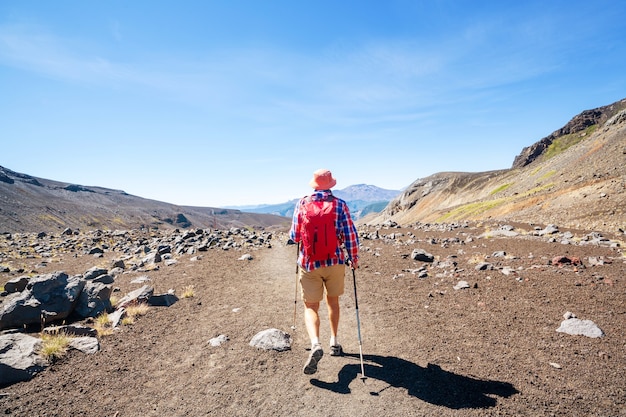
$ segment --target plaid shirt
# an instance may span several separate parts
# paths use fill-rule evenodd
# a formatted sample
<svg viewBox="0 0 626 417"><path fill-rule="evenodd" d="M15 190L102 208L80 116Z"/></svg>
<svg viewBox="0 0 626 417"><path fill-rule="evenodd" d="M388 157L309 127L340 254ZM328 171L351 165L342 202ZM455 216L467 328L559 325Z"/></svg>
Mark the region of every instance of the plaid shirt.
<svg viewBox="0 0 626 417"><path fill-rule="evenodd" d="M356 228L352 221L347 204L343 199L335 198L337 203L335 212L336 216L335 223L336 228L340 245L336 252L336 256L326 261L305 261L302 244L300 247L300 252L298 258L298 263L304 270L309 271L322 267L346 263L346 259L341 244L345 247L348 256L347 260L358 259L359 242ZM294 242L299 243L302 241L301 231L302 217L300 213L302 205L306 203L307 199L320 200L325 199L333 193L329 190L317 191L310 196L303 197L296 205L294 211L292 225L290 231L290 237Z"/></svg>

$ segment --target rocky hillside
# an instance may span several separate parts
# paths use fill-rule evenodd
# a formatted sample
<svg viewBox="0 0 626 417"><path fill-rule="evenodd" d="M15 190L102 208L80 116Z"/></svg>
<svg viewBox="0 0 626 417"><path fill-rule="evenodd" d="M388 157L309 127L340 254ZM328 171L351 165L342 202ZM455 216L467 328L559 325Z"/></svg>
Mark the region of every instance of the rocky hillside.
<svg viewBox="0 0 626 417"><path fill-rule="evenodd" d="M516 158L511 169L478 173L442 172L416 181L394 200L378 215L365 219L370 225L391 220L401 224L417 222L446 222L464 220L499 220L509 222L557 223L567 227L614 231L626 229L626 99L610 105L583 112L571 120L567 125L522 151Z"/></svg>
<svg viewBox="0 0 626 417"><path fill-rule="evenodd" d="M47 232L67 229L133 229L145 227L152 228L223 228L249 226L262 227L287 227L289 219L267 214L257 214L219 208L180 206L134 196L119 190L65 183L39 178L16 172L0 166L0 232Z"/></svg>

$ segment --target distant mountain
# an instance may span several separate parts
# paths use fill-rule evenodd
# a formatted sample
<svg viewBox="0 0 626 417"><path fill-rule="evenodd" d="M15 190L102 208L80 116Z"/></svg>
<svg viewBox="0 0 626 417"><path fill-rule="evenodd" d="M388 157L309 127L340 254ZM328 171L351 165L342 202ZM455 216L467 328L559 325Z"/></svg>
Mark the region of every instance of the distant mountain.
<svg viewBox="0 0 626 417"><path fill-rule="evenodd" d="M373 202L388 201L400 194L401 190L390 190L377 187L373 185L361 184L352 185L340 190L333 191L334 195L346 201L356 201L356 200L368 202Z"/></svg>
<svg viewBox="0 0 626 417"><path fill-rule="evenodd" d="M334 195L346 201L350 210L352 217L356 220L369 213L376 213L382 211L389 201L400 194L402 190L392 190L384 189L371 185L359 184L350 186L340 190L333 190ZM270 214L288 217L292 217L295 205L299 200L299 198L283 203L271 205L245 206L230 206L229 208L240 210L244 212Z"/></svg>
<svg viewBox="0 0 626 417"><path fill-rule="evenodd" d="M287 227L290 221L284 218L267 214L245 213L241 211L219 208L180 206L130 195L123 191L93 186L86 186L33 177L0 166L0 232L51 232L66 229L105 229L109 230L139 228L207 228L252 227Z"/></svg>

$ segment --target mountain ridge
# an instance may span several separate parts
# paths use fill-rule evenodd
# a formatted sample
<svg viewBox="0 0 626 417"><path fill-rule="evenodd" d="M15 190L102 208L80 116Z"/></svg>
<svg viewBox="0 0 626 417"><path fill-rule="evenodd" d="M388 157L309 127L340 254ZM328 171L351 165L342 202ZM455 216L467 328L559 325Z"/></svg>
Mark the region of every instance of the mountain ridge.
<svg viewBox="0 0 626 417"><path fill-rule="evenodd" d="M626 229L626 98L612 104L585 111L574 117L563 127L522 150L509 169L474 173L442 172L418 179L403 190L387 190L365 184L359 184L335 191L335 195L347 201L354 218L360 223L379 224L392 221L402 224L418 222L454 222L468 220L535 223L560 223L564 226L613 231ZM0 232L51 231L68 228L96 228L115 229L149 227L177 228L200 227L287 227L297 199L278 205L264 206L270 213L224 208L181 206L129 195L123 191L38 178L0 167ZM390 198L385 192L398 194Z"/></svg>
<svg viewBox="0 0 626 417"><path fill-rule="evenodd" d="M379 212L395 197L402 191L385 189L373 185L363 184L355 184L339 190L333 190L333 195L344 200L348 204L351 214L354 219L358 219L364 215L374 212ZM247 212L272 214L292 218L296 203L300 200L296 198L283 203L242 206L227 206L230 208Z"/></svg>
<svg viewBox="0 0 626 417"><path fill-rule="evenodd" d="M452 172L440 172L414 182L379 214L363 220L370 224L392 221L402 224L417 222L441 222L470 220L554 224L571 227L623 232L626 226L626 98L610 105L585 111L574 117L567 125L523 150L515 159L511 169L474 173Z"/></svg>
<svg viewBox="0 0 626 417"><path fill-rule="evenodd" d="M244 213L238 210L208 207L181 206L131 195L123 191L96 186L87 186L34 177L0 166L0 232L25 232L62 230L67 228L78 229L185 228L193 227L206 228L222 228L251 226L262 227L286 227L288 223L287 219L267 214Z"/></svg>

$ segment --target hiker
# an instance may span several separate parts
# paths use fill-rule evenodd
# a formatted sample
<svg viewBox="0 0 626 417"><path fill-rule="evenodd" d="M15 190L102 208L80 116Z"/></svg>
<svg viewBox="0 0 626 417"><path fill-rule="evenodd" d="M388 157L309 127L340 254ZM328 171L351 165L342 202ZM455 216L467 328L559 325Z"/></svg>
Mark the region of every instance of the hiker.
<svg viewBox="0 0 626 417"><path fill-rule="evenodd" d="M309 185L315 190L313 194L303 197L295 206L290 234L290 239L299 244L298 265L298 276L301 286L301 294L305 307L304 315L306 327L311 343L311 351L304 368L304 374L314 374L317 370L317 364L324 354L319 338L320 321L318 311L325 290L325 295L330 325L330 356L340 356L344 353L337 339L340 313L339 297L344 291L345 264L355 270L358 266L358 236L356 228L352 221L346 202L332 195L331 188L337 184L329 170L321 169L314 172ZM342 245L346 248L347 258L343 250Z"/></svg>

